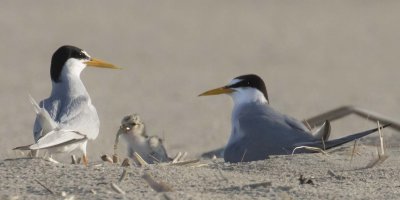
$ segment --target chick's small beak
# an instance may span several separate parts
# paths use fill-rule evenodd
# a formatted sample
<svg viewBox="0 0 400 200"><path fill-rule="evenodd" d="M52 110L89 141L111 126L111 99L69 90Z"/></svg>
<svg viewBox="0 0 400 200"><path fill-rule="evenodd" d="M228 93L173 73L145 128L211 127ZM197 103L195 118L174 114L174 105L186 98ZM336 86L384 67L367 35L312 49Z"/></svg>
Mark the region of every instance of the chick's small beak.
<svg viewBox="0 0 400 200"><path fill-rule="evenodd" d="M91 58L90 60L85 62L85 63L87 66L103 68L117 69L121 69L121 68L114 65L105 61L103 61L99 59L95 58Z"/></svg>
<svg viewBox="0 0 400 200"><path fill-rule="evenodd" d="M222 87L221 87L207 91L198 95L199 96L205 96L214 95L225 94L229 94L235 91L235 90L230 88L226 86Z"/></svg>

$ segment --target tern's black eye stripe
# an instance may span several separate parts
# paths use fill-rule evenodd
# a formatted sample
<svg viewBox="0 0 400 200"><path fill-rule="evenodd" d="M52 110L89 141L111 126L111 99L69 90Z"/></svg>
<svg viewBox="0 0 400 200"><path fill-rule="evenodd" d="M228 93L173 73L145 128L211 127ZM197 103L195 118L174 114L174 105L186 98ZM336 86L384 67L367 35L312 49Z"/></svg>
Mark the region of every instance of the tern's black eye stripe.
<svg viewBox="0 0 400 200"><path fill-rule="evenodd" d="M71 57L81 59L88 59L87 55L81 51L79 52L72 52L72 53Z"/></svg>

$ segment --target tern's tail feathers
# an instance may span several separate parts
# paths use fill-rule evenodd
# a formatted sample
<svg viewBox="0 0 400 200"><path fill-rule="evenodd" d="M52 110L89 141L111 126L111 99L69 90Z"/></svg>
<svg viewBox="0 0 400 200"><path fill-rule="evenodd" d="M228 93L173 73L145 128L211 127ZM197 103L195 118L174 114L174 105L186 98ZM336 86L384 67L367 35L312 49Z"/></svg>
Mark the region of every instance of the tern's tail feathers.
<svg viewBox="0 0 400 200"><path fill-rule="evenodd" d="M29 95L29 99L34 108L36 113L39 114L39 113L41 109L37 102L35 100L31 95Z"/></svg>
<svg viewBox="0 0 400 200"><path fill-rule="evenodd" d="M331 126L329 121L327 119L323 125L322 125L314 132L312 134L315 138L320 140L323 139L324 141L328 140L331 132Z"/></svg>
<svg viewBox="0 0 400 200"><path fill-rule="evenodd" d="M45 108L41 108L39 105L32 96L29 95L30 101L32 104L34 108L37 115L38 120L42 128L44 134L46 134L51 131L55 129L57 127L57 123L52 119L50 115Z"/></svg>
<svg viewBox="0 0 400 200"><path fill-rule="evenodd" d="M315 147L323 149L328 149L333 148L352 141L363 137L375 132L386 127L390 126L392 124L387 124L385 125L378 128L380 129L376 128L372 129L357 133L351 135L336 139L328 141L322 142L323 141L307 142L297 143L294 147L303 146Z"/></svg>
<svg viewBox="0 0 400 200"><path fill-rule="evenodd" d="M54 130L39 139L36 143L29 146L29 149L34 150L50 148L70 144L81 141L87 139L86 136L76 131L66 130Z"/></svg>

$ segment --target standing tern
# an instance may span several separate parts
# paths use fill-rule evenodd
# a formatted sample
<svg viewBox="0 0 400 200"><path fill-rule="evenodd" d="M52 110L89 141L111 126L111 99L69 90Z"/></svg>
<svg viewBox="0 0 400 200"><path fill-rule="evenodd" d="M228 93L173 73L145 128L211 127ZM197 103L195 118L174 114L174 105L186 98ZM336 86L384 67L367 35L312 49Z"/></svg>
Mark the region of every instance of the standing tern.
<svg viewBox="0 0 400 200"><path fill-rule="evenodd" d="M328 120L316 133L312 133L299 121L276 111L270 106L267 91L264 81L258 76L253 74L239 76L235 78L227 85L222 87L207 91L198 96L203 96L223 94L228 94L233 99L234 105L231 118L232 128L231 134L223 154L225 162L246 162L266 159L270 155L282 155L291 154L296 148L301 146L314 147L322 149L329 149L362 137L372 133L378 130L378 128L373 129L354 134L334 140L328 141L330 126ZM297 153L311 153L312 151L305 149L300 149Z"/></svg>
<svg viewBox="0 0 400 200"><path fill-rule="evenodd" d="M91 57L85 50L72 46L63 46L56 50L52 57L50 72L52 83L52 90L50 96L46 99L42 100L39 105L31 98L37 114L33 130L35 143L31 145L18 147L14 149L29 150L47 149L51 154L55 153L70 152L78 148L83 154L83 163L87 166L88 160L86 151L87 141L96 139L99 133L99 120L96 109L92 104L91 99L83 83L80 78L80 74L86 66L116 69L120 69L112 64Z"/></svg>

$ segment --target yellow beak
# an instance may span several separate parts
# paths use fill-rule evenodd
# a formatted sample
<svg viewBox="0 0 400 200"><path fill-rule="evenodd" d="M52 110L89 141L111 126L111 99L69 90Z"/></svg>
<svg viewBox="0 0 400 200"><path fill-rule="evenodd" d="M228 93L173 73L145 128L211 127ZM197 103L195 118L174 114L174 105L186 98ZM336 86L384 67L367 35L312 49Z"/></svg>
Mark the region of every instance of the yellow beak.
<svg viewBox="0 0 400 200"><path fill-rule="evenodd" d="M91 58L91 60L85 62L86 65L88 66L95 67L106 68L117 69L121 69L121 68L114 65L110 63L103 61L99 59L93 58Z"/></svg>
<svg viewBox="0 0 400 200"><path fill-rule="evenodd" d="M227 87L222 87L214 89L213 89L205 92L197 96L205 96L214 95L225 94L229 94L235 91L235 90L232 89Z"/></svg>

